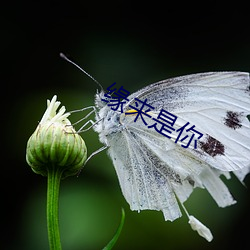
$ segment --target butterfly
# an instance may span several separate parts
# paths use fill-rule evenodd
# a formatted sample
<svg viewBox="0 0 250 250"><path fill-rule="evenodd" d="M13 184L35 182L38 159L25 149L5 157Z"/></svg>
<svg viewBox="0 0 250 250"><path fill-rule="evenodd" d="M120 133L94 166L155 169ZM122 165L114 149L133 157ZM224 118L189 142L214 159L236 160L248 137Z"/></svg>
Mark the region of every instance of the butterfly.
<svg viewBox="0 0 250 250"><path fill-rule="evenodd" d="M129 102L123 106L124 112L114 111L103 100L104 92L97 93L95 102L96 106L96 123L93 127L98 134L101 142L108 147L108 153L111 158L117 174L123 195L129 204L131 209L138 211L148 209L162 211L166 220L173 221L181 216L181 211L179 205L184 203L196 187L205 188L221 208L236 203L220 176L224 175L230 179L230 173L235 174L241 182L250 170L250 123L247 116L250 112L250 95L249 74L241 72L210 72L188 75L164 80L147 86L128 96ZM175 137L170 139L145 126L145 119L148 124L152 118L156 119L162 109L167 110L178 117L175 125L178 129L186 123L195 124L195 128L203 134L202 138L198 141L196 149L183 147L183 142L174 142ZM135 123L134 119L136 114L127 116L138 99L147 101L154 109L146 112L151 117L139 117Z"/></svg>
<svg viewBox="0 0 250 250"><path fill-rule="evenodd" d="M157 82L147 86L128 96L122 107L123 111L113 109L111 103L106 99L107 95L103 89L96 94L94 111L96 115L95 121L91 121L93 128L99 135L100 142L105 146L94 153L88 158L106 148L116 170L122 192L131 209L139 211L148 209L162 211L166 221L173 221L182 216L180 205L188 216L191 227L210 242L213 237L209 229L187 211L183 203L187 200L195 188L203 188L208 191L219 207L226 207L236 202L225 184L220 177L224 175L228 180L233 173L241 183L250 171L250 122L248 118L250 113L250 89L249 74L244 72L207 72L181 76ZM190 138L190 130L199 134L195 144L188 146L189 140L176 140L180 138L161 123L155 124L151 121L158 121L163 110L177 118L174 123L175 131L182 131L185 138ZM139 100L146 101L144 110L139 108ZM191 129L184 131L185 124L196 125ZM162 120L167 119L167 115L161 116ZM169 132L168 134L158 132L160 131Z"/></svg>

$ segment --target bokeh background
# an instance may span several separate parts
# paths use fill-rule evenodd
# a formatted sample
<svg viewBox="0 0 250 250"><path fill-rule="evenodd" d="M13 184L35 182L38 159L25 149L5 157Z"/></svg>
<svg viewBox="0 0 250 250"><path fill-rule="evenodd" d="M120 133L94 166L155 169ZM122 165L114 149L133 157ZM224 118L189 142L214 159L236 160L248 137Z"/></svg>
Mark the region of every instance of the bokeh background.
<svg viewBox="0 0 250 250"><path fill-rule="evenodd" d="M9 2L1 3L1 85L2 89L1 108L2 155L1 190L2 197L1 249L47 250L48 246L46 226L46 178L33 173L25 161L26 142L35 129L46 107L46 100L56 94L68 111L92 105L97 86L92 80L58 56L62 51L97 79L106 88L114 82L132 92L148 84L171 77L198 72L228 70L250 71L249 21L248 6L234 2L221 6L215 1L191 4L150 1L139 2L133 1L88 1L77 2L73 1ZM126 219L122 233L114 249L224 249L234 245L239 249L249 249L249 196L250 176L245 179L246 188L234 178L225 181L238 202L233 206L223 209L218 207L205 190L196 190L186 203L187 209L211 229L214 239L210 244L189 228L186 215L173 222L165 222L161 212L153 211L132 212L122 196L116 174L105 151L90 159L79 177L72 177L62 180L60 194L60 225L63 250L102 249L111 238L119 224L122 206L126 211ZM93 130L82 134L87 145L89 154L102 146ZM77 121L84 114L75 114L70 120Z"/></svg>

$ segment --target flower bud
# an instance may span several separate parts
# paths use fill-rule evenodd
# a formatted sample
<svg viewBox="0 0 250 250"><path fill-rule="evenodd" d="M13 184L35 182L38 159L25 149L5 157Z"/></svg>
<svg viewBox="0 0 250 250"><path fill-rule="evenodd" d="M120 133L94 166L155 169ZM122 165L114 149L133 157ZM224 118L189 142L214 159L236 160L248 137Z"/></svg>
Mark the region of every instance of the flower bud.
<svg viewBox="0 0 250 250"><path fill-rule="evenodd" d="M57 96L54 96L51 101L47 101L48 106L43 116L41 121L34 132L29 139L27 144L26 159L27 162L35 173L47 176L48 172L51 168L59 168L55 170L62 171L62 177L65 177L77 174L83 165L87 157L87 150L84 142L80 135L76 133L70 122L67 118L71 113L65 113L66 109L63 105L57 114L56 112L61 102L56 101Z"/></svg>

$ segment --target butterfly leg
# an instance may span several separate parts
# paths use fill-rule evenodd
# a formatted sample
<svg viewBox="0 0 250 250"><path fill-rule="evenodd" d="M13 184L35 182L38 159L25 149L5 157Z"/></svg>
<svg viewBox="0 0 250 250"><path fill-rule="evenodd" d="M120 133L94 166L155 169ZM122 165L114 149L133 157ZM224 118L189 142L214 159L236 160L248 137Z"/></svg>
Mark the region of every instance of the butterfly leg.
<svg viewBox="0 0 250 250"><path fill-rule="evenodd" d="M102 146L102 147L90 154L90 155L85 162L84 164L85 166L87 162L95 155L108 148L108 146Z"/></svg>
<svg viewBox="0 0 250 250"><path fill-rule="evenodd" d="M87 121L84 125L80 127L80 129L76 132L79 133L86 132L87 131L97 124L97 123L101 121L103 119L101 119L95 122L92 120ZM87 126L90 122L91 124L88 128L84 129L85 126L86 128L86 124Z"/></svg>
<svg viewBox="0 0 250 250"><path fill-rule="evenodd" d="M108 146L102 146L102 147L90 154L90 155L86 160L84 163L84 164L77 174L78 177L83 168L90 159L95 155L108 148Z"/></svg>
<svg viewBox="0 0 250 250"><path fill-rule="evenodd" d="M80 112L90 109L92 109L88 114L72 125L75 125L79 123L88 118L91 114L95 113L96 115L96 108L93 106L88 106L90 107L86 107L78 110L71 111L70 114L78 112Z"/></svg>
<svg viewBox="0 0 250 250"><path fill-rule="evenodd" d="M70 114L78 112L82 112L89 109L92 109L89 113L79 120L73 124L72 125L74 126L80 123L85 120L89 117L94 113L96 116L97 114L97 112L95 106L88 106L90 107L86 107L78 110L71 111ZM87 131L92 128L95 124L99 122L99 119L97 122L91 121L93 120L89 120L81 126L80 129L78 129L77 133L79 133ZM93 124L89 127L85 129L83 128L86 127L89 123Z"/></svg>

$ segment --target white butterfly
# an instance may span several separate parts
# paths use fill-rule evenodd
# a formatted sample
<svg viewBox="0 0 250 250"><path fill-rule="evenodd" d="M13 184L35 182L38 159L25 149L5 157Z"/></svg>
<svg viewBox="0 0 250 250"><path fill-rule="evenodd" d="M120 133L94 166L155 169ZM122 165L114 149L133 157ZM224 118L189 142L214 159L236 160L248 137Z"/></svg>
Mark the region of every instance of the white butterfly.
<svg viewBox="0 0 250 250"><path fill-rule="evenodd" d="M189 223L192 229L210 242L213 238L209 229L193 216L188 213L183 203L188 199L194 188L198 187L207 189L220 208L236 203L220 176L223 175L230 179L231 172L242 182L250 170L250 91L249 74L242 72L211 72L188 75L164 80L150 85L128 96L128 101L123 107L123 112L113 110L103 101L105 94L103 90L96 94L95 107L88 107L81 110L92 109L81 121L87 118L95 111L97 121L90 120L81 127L80 132L89 129L82 129L90 122L104 146L90 155L86 162L95 154L107 148L116 170L123 195L130 205L131 210L161 210L166 220L173 221L182 215L178 203L182 206L189 219ZM151 125L147 126L158 118L162 108L179 118L173 123L176 130L181 129L186 123L195 125L195 131L203 135L197 144L189 146L188 141L178 140L177 135L173 135L169 138L154 130ZM138 105L138 100L146 100L148 105L153 106L154 110L144 110L144 117L137 116L139 112L135 112ZM61 53L61 57L73 64L100 85L95 79ZM186 129L183 133L185 139L189 136Z"/></svg>
<svg viewBox="0 0 250 250"><path fill-rule="evenodd" d="M212 235L209 229L188 213L183 204L190 195L195 187L206 188L220 208L236 203L227 187L220 178L220 174L229 178L232 171L242 182L246 174L250 172L250 123L246 116L250 113L250 95L249 74L240 72L210 72L190 75L164 80L150 85L134 93L128 97L130 101L123 106L124 113L112 110L103 100L105 92L97 93L96 98L96 122L93 127L99 135L99 139L106 147L115 167L123 195L129 204L132 210L161 210L166 220L172 221L181 216L178 200L188 215L191 227L208 240L212 241ZM147 128L140 116L135 123L136 112L131 111L136 104L136 99L145 100L156 109L147 112L151 117L143 116L145 123L152 124L152 118L157 118L161 109L167 110L178 117L175 124L176 130L188 122L204 135L197 143L197 148L192 147L184 148L185 142L175 142L176 137L169 139L151 128ZM134 115L124 114L127 112Z"/></svg>

